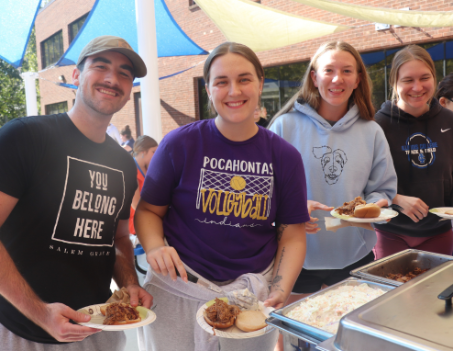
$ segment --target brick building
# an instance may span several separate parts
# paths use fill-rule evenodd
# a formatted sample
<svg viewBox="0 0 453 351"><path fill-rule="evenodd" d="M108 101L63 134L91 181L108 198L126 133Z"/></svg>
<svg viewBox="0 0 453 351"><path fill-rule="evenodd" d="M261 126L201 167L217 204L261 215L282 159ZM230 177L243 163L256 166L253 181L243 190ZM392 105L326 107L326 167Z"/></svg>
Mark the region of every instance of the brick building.
<svg viewBox="0 0 453 351"><path fill-rule="evenodd" d="M395 49L414 43L424 46L432 55L436 65L438 79L453 71L453 27L445 28L432 28L392 27L385 31L377 31L374 24L312 8L290 0L260 0L261 4L307 18L351 26L350 30L278 49L262 52L258 55L265 68L266 80L262 100L270 116L275 113L296 90L310 57L323 42L334 39L344 40L352 44L362 55L374 84L373 101L377 107L389 96L390 92L386 78ZM186 56L180 57L159 58L159 76L166 76L196 65L196 67L178 75L160 81L161 107L163 135L180 126L196 120L209 117L205 109L206 99L202 77L202 69L205 56ZM38 52L39 69L43 70L48 64L56 61L54 52L65 51L96 0L53 0L42 9L36 18L36 36ZM175 20L190 38L205 50L210 50L226 40L222 33L192 0L164 0ZM65 79L70 84L73 66L46 70L40 73L41 102L42 114L70 109L73 105L75 94L73 90L53 84ZM453 3L445 0L383 0L378 2L373 0L341 0L345 3L398 9L405 8L422 11L453 11ZM112 122L120 129L128 123L134 134L141 134L139 107L140 88L134 86L131 99L121 111L114 115Z"/></svg>

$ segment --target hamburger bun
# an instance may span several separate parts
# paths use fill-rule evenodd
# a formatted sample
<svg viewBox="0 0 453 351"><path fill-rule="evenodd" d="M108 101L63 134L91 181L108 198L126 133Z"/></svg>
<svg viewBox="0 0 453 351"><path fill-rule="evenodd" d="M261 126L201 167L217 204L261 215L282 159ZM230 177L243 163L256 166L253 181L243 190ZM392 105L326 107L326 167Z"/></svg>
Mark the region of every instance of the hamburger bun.
<svg viewBox="0 0 453 351"><path fill-rule="evenodd" d="M118 325L133 324L141 321L141 318L140 317L134 320L122 321L120 321L115 322L111 325Z"/></svg>
<svg viewBox="0 0 453 351"><path fill-rule="evenodd" d="M231 319L227 322L213 321L209 319L205 310L204 314L204 318L207 323L213 327L219 329L224 329L230 327L234 324L236 317L231 317Z"/></svg>
<svg viewBox="0 0 453 351"><path fill-rule="evenodd" d="M374 218L379 217L379 216L381 212L381 208L375 204L373 203L368 203L370 204L360 205L356 206L354 210L354 217L361 218Z"/></svg>
<svg viewBox="0 0 453 351"><path fill-rule="evenodd" d="M213 304L205 309L203 315L206 322L212 327L220 329L224 329L232 326L236 318L241 312L240 308L235 305L230 305L222 299L216 298Z"/></svg>
<svg viewBox="0 0 453 351"><path fill-rule="evenodd" d="M263 328L267 326L266 321L265 323L266 317L261 311L242 311L237 317L235 323L236 327L245 332L252 332Z"/></svg>

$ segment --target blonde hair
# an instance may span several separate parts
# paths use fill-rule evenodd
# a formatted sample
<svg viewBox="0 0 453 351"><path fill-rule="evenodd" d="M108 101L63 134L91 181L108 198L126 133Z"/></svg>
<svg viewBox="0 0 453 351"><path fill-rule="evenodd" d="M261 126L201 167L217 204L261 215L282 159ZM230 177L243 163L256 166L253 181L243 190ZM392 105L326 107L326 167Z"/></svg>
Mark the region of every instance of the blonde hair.
<svg viewBox="0 0 453 351"><path fill-rule="evenodd" d="M206 85L209 85L210 81L210 69L213 62L216 58L223 56L229 53L237 54L243 57L253 65L255 69L257 75L260 80L264 81L264 70L262 65L259 59L253 50L245 45L239 43L231 42L225 42L216 47L210 54L206 60L204 66L203 71L203 75ZM208 102L208 108L211 114L211 115L215 115L216 112L212 104L210 99ZM260 98L258 103L260 106Z"/></svg>
<svg viewBox="0 0 453 351"><path fill-rule="evenodd" d="M350 97L350 102L354 102L358 106L360 118L367 120L374 120L375 110L371 98L372 84L364 64L360 55L354 47L348 43L343 41L331 41L321 45L312 58L302 79L301 88L277 113L270 122L269 126L280 116L291 111L297 99L301 99L310 105L313 109L318 110L322 98L319 93L311 78L311 71L317 72L318 66L318 61L319 57L328 51L332 50L348 52L354 57L357 65L357 71L360 77L359 84Z"/></svg>
<svg viewBox="0 0 453 351"><path fill-rule="evenodd" d="M138 137L134 144L133 151L133 156L137 156L138 154L142 152L146 152L150 149L154 147L158 146L158 143L152 138L146 135L145 135Z"/></svg>
<svg viewBox="0 0 453 351"><path fill-rule="evenodd" d="M392 61L392 65L391 70L389 76L389 83L392 88L392 94L391 101L397 101L399 100L397 89L398 75L400 67L404 64L410 61L414 60L418 60L426 64L430 71L433 77L434 81L434 86L437 86L437 81L435 67L434 63L430 55L426 50L419 46L415 45L409 45L396 53ZM428 101L428 105L434 96L435 92L433 90L433 94Z"/></svg>

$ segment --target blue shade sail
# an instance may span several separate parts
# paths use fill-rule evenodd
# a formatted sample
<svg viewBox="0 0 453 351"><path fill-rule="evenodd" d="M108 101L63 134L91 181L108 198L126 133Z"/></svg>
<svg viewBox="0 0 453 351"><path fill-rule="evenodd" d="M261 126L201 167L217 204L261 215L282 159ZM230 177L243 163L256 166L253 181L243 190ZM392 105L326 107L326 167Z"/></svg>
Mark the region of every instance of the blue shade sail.
<svg viewBox="0 0 453 351"><path fill-rule="evenodd" d="M181 74L197 66L198 65L195 65L181 71L176 72L172 74L161 77L159 77L159 80L161 80L173 77L174 76ZM78 89L78 86L72 85L74 84L56 82L57 85L63 87L73 89ZM134 88L136 86L140 86L140 82L137 80L135 80L133 84Z"/></svg>
<svg viewBox="0 0 453 351"><path fill-rule="evenodd" d="M42 0L0 0L0 58L17 68L21 66L31 31Z"/></svg>
<svg viewBox="0 0 453 351"><path fill-rule="evenodd" d="M179 71L169 75L161 77L159 77L159 80L161 80L173 77L174 76L181 74L195 67L197 65L190 67L181 71ZM66 83L55 83L58 85L67 88L74 89L78 89L78 86L72 84ZM133 84L134 88L136 86L140 86L140 82L136 80L135 80Z"/></svg>
<svg viewBox="0 0 453 351"><path fill-rule="evenodd" d="M114 35L124 38L131 46L134 50L138 52L138 44L135 5L135 0L97 0L79 33L65 53L56 64L56 66L74 65L77 61L79 55L85 45L94 38L103 35ZM209 54L197 45L185 34L174 20L165 4L164 0L154 0L155 9L158 55L158 57Z"/></svg>
<svg viewBox="0 0 453 351"><path fill-rule="evenodd" d="M182 56L191 55L208 55L209 53L193 42L182 29L181 29L172 16L164 0L154 0L155 7L156 33L158 57Z"/></svg>

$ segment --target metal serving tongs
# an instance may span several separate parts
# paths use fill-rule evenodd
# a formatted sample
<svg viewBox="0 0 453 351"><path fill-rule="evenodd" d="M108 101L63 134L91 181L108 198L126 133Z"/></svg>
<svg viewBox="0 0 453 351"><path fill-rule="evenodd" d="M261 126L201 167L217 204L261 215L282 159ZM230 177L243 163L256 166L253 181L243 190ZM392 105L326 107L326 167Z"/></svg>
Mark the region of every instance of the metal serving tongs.
<svg viewBox="0 0 453 351"><path fill-rule="evenodd" d="M214 291L227 297L230 304L234 304L238 306L243 310L260 310L259 301L257 297L247 289L235 290L230 292L226 292L215 284L204 278L200 276L196 276L188 271L187 267L185 266L188 279L191 282L209 289ZM177 269L176 270L177 275L180 276L180 275Z"/></svg>

